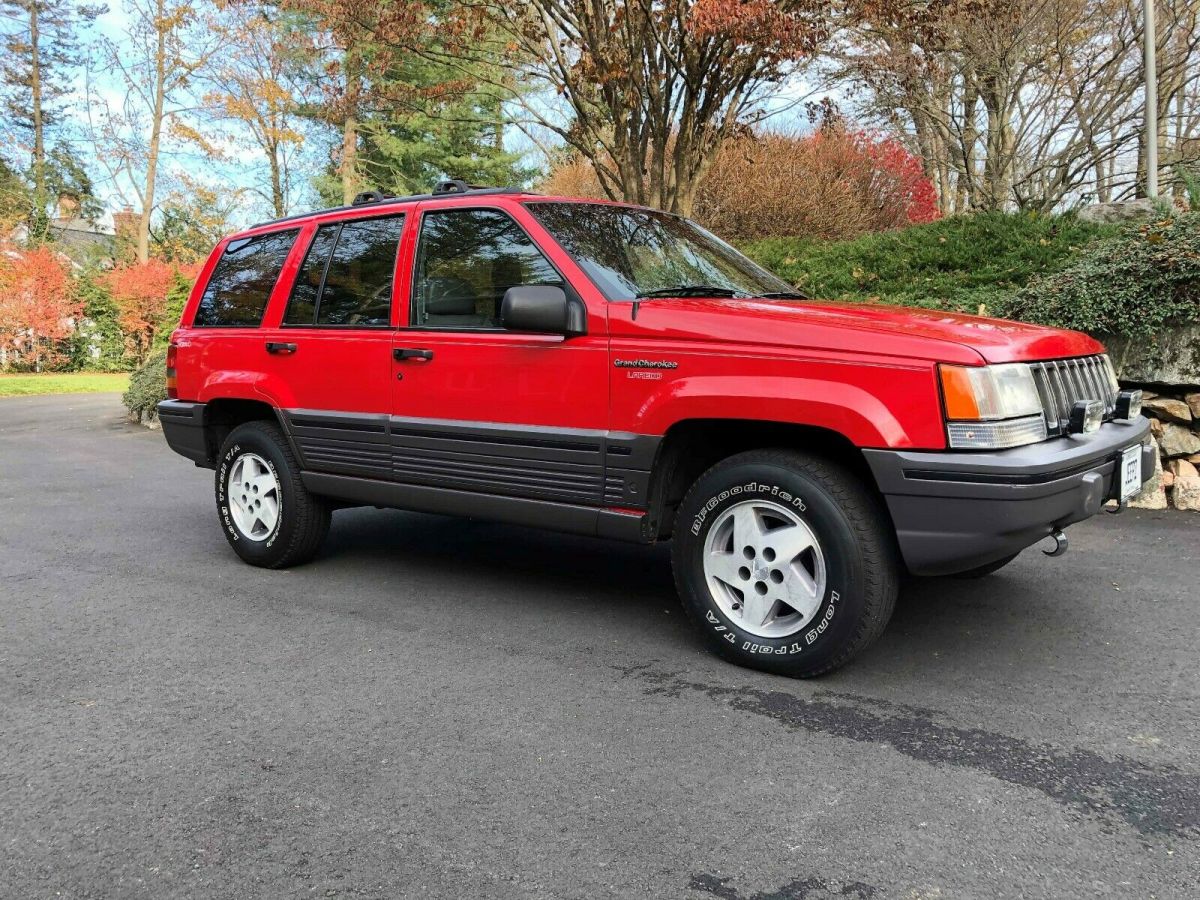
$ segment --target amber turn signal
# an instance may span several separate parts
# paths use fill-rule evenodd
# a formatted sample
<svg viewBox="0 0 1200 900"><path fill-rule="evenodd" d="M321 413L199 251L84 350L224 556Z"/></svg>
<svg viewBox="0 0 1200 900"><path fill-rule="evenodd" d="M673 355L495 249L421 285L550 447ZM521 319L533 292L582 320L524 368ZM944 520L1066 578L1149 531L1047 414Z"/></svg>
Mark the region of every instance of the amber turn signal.
<svg viewBox="0 0 1200 900"><path fill-rule="evenodd" d="M980 418L977 396L970 369L963 367L945 365L940 367L941 380L947 420L975 420Z"/></svg>

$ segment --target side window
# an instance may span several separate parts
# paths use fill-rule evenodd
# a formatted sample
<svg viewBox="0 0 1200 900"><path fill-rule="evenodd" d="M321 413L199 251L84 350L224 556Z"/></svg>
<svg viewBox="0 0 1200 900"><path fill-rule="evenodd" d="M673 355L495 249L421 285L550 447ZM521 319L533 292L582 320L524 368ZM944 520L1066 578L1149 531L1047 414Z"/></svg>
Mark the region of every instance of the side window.
<svg viewBox="0 0 1200 900"><path fill-rule="evenodd" d="M390 217L356 220L320 227L313 239L295 284L284 318L284 324L369 327L389 325L394 275L399 242L403 225L403 215Z"/></svg>
<svg viewBox="0 0 1200 900"><path fill-rule="evenodd" d="M498 328L501 302L508 288L519 285L561 285L563 280L517 223L504 213L494 210L472 209L468 210L437 210L424 213L414 276L412 324L418 326L456 328Z"/></svg>
<svg viewBox="0 0 1200 900"><path fill-rule="evenodd" d="M320 226L308 250L294 286L283 320L284 324L313 325L315 321L317 303L329 258L337 237L339 224Z"/></svg>
<svg viewBox="0 0 1200 900"><path fill-rule="evenodd" d="M287 230L230 242L217 263L202 296L192 324L197 327L252 327L260 325L269 297L299 230Z"/></svg>

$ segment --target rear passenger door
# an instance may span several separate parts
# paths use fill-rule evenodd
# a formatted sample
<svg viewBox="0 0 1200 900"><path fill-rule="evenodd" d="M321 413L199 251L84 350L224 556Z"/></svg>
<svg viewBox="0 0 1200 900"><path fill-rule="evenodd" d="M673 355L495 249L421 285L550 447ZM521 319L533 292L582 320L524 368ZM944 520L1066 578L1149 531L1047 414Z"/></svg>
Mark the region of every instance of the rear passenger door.
<svg viewBox="0 0 1200 900"><path fill-rule="evenodd" d="M391 343L394 330L395 269L405 220L403 213L323 222L305 230L307 247L292 289L272 328L264 330L262 352L277 406L283 411L306 469L372 477L391 477L386 425L390 406Z"/></svg>
<svg viewBox="0 0 1200 900"><path fill-rule="evenodd" d="M210 263L212 267L194 312L183 317L188 326L176 334L181 379L179 387L182 396L206 402L216 397L262 400L264 352L262 348L264 315L269 315L269 305L286 287L288 264L295 257L294 248L301 236L299 227L229 239Z"/></svg>
<svg viewBox="0 0 1200 900"><path fill-rule="evenodd" d="M437 205L423 208L413 259L408 321L396 332L391 429L396 479L415 484L589 505L603 505L608 392L607 343L603 315L589 310L589 334L573 337L508 331L500 325L500 303L507 288L519 285L558 285L572 291L561 273L518 220L519 210L498 207Z"/></svg>

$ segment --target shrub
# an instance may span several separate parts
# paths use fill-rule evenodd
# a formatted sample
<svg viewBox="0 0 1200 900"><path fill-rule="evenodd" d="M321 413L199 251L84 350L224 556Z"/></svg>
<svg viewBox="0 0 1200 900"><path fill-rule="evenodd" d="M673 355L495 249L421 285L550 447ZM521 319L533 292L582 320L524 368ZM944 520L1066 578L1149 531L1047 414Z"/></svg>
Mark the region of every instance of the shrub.
<svg viewBox="0 0 1200 900"><path fill-rule="evenodd" d="M802 137L770 133L744 136L725 145L699 184L693 218L725 238L742 241L778 235L838 240L938 219L935 189L922 170L921 162L896 140L830 128ZM592 198L605 196L594 171L587 161L571 157L555 167L539 188L546 193Z"/></svg>
<svg viewBox="0 0 1200 900"><path fill-rule="evenodd" d="M1188 213L1171 219L1125 228L1120 235L1098 243L1061 271L1035 280L1006 304L1005 312L1012 317L1096 333L1144 337L1165 326L1200 322L1200 213Z"/></svg>
<svg viewBox="0 0 1200 900"><path fill-rule="evenodd" d="M540 192L550 195L591 199L605 199L606 195L592 166L587 160L579 156L571 156L563 159L554 166L546 177L541 180L537 188Z"/></svg>
<svg viewBox="0 0 1200 900"><path fill-rule="evenodd" d="M694 216L707 227L730 240L750 240L773 236L800 236L817 239L840 240L935 220L939 217L933 185L923 173L920 160L893 139L872 137L864 133L827 129L801 138L771 133L739 139L723 148L699 187Z"/></svg>
<svg viewBox="0 0 1200 900"><path fill-rule="evenodd" d="M928 224L836 243L784 238L765 239L742 247L753 259L817 298L869 301L973 312L985 303L990 313L1004 315L1011 295L1037 275L1054 272L1071 262L1086 244L1116 232L1115 227L1083 223L1073 216L1046 216L993 213L949 218Z"/></svg>
<svg viewBox="0 0 1200 900"><path fill-rule="evenodd" d="M157 403L166 399L166 350L152 352L144 364L132 374L129 386L122 398L124 404L130 412L131 417L145 421L154 417Z"/></svg>

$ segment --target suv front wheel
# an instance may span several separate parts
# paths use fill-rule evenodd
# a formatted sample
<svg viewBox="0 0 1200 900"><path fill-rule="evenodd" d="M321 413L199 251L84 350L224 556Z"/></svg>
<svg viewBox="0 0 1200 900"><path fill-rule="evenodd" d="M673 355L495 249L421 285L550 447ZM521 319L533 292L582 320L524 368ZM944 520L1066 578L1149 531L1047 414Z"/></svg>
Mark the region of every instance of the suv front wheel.
<svg viewBox="0 0 1200 900"><path fill-rule="evenodd" d="M739 454L716 464L697 480L680 505L674 531L673 568L684 608L719 655L742 665L796 677L813 677L842 666L879 636L891 616L898 588L898 556L885 514L877 499L849 472L823 458L786 450L763 450Z"/></svg>
<svg viewBox="0 0 1200 900"><path fill-rule="evenodd" d="M284 435L274 423L253 421L237 426L229 435L221 449L215 477L216 506L223 531L235 552L247 563L266 568L282 568L305 562L316 554L328 531L332 512L326 502L308 492L300 479L300 468Z"/></svg>

